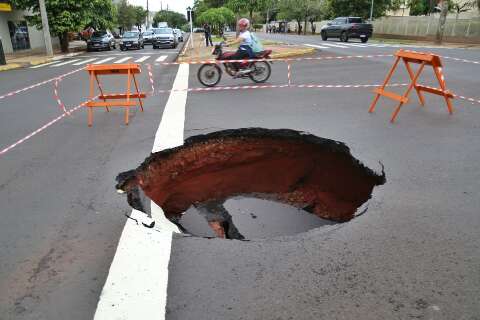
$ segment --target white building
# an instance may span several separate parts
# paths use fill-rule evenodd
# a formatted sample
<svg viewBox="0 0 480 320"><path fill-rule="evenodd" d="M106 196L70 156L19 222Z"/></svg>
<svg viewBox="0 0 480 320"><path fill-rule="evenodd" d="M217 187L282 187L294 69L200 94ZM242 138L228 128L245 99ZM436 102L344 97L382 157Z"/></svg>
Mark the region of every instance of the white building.
<svg viewBox="0 0 480 320"><path fill-rule="evenodd" d="M0 0L0 37L2 42L4 53L8 54L25 51L41 52L45 52L45 44L42 30L39 30L34 27L28 26L25 18L26 12L21 10L15 10L7 0ZM58 39L53 38L52 42L58 46Z"/></svg>

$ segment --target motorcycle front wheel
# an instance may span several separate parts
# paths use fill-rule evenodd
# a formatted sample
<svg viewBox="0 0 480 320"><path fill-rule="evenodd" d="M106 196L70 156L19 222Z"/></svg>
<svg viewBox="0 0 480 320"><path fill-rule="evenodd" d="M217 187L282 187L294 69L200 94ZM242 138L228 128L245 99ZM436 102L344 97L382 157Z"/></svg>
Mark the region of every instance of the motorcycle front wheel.
<svg viewBox="0 0 480 320"><path fill-rule="evenodd" d="M271 74L271 68L270 64L266 61L258 61L252 63L251 68L253 68L253 70L249 75L250 79L257 83L261 83L266 82L269 78Z"/></svg>
<svg viewBox="0 0 480 320"><path fill-rule="evenodd" d="M221 79L222 72L219 66L215 64L203 64L199 69L197 73L197 77L201 84L207 87L213 87L217 85L220 81Z"/></svg>

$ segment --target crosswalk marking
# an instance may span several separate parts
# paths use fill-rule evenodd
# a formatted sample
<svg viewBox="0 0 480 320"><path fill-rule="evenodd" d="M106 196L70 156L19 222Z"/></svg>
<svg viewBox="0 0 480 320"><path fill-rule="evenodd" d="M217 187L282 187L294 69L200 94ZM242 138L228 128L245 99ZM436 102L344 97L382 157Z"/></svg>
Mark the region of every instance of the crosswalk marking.
<svg viewBox="0 0 480 320"><path fill-rule="evenodd" d="M142 62L150 58L150 56L145 56L143 57L142 57L134 61L135 62Z"/></svg>
<svg viewBox="0 0 480 320"><path fill-rule="evenodd" d="M30 68L34 69L39 68L50 65L57 63L59 62L57 61L53 61L51 62L50 62L34 66L30 67Z"/></svg>
<svg viewBox="0 0 480 320"><path fill-rule="evenodd" d="M81 59L70 59L72 60L68 60L51 66L53 67L57 67L61 66L75 62L79 61Z"/></svg>
<svg viewBox="0 0 480 320"><path fill-rule="evenodd" d="M158 62L162 62L168 57L165 55L163 55L159 57L154 61Z"/></svg>
<svg viewBox="0 0 480 320"><path fill-rule="evenodd" d="M309 44L305 44L306 46L322 49L328 49L328 47L321 46L319 45Z"/></svg>
<svg viewBox="0 0 480 320"><path fill-rule="evenodd" d="M77 66L78 65L80 65L85 64L91 62L95 60L97 60L97 58L93 58L85 60L72 64Z"/></svg>
<svg viewBox="0 0 480 320"><path fill-rule="evenodd" d="M133 57L126 57L122 58L114 62L115 63L117 64L122 63L132 58Z"/></svg>
<svg viewBox="0 0 480 320"><path fill-rule="evenodd" d="M322 42L322 45L333 47L344 48L348 48L348 46L342 45L337 44L329 43Z"/></svg>
<svg viewBox="0 0 480 320"><path fill-rule="evenodd" d="M115 58L113 57L109 57L104 59L103 60L97 61L93 64L101 64L109 61Z"/></svg>
<svg viewBox="0 0 480 320"><path fill-rule="evenodd" d="M368 45L361 44L355 43L345 43L344 45L350 46L353 47L367 47Z"/></svg>

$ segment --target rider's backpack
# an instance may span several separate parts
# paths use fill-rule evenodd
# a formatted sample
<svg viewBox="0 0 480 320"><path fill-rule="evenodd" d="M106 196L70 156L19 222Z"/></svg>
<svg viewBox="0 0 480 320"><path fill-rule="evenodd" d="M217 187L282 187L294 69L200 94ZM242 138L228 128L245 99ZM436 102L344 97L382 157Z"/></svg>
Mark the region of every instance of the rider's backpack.
<svg viewBox="0 0 480 320"><path fill-rule="evenodd" d="M256 53L263 51L263 47L261 41L256 37L254 33L251 33L252 43L251 47L253 52Z"/></svg>

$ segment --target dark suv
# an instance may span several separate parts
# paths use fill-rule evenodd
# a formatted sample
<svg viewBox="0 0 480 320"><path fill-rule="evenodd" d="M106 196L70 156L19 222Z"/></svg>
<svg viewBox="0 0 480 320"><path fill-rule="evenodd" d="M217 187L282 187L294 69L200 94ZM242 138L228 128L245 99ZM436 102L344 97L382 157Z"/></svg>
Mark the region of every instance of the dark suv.
<svg viewBox="0 0 480 320"><path fill-rule="evenodd" d="M116 49L116 43L114 37L110 32L111 31L95 31L87 42L87 51L100 50L105 49L107 50Z"/></svg>
<svg viewBox="0 0 480 320"><path fill-rule="evenodd" d="M140 48L144 49L144 40L142 34L138 31L128 31L123 34L121 39L120 40L120 49L121 51L126 50L133 48L140 49Z"/></svg>
<svg viewBox="0 0 480 320"><path fill-rule="evenodd" d="M336 38L340 38L340 41L347 42L351 38L359 38L362 43L366 43L372 35L373 29L372 24L368 23L364 23L363 19L359 17L338 17L321 28L321 34L322 40L326 41L327 39L332 37Z"/></svg>

